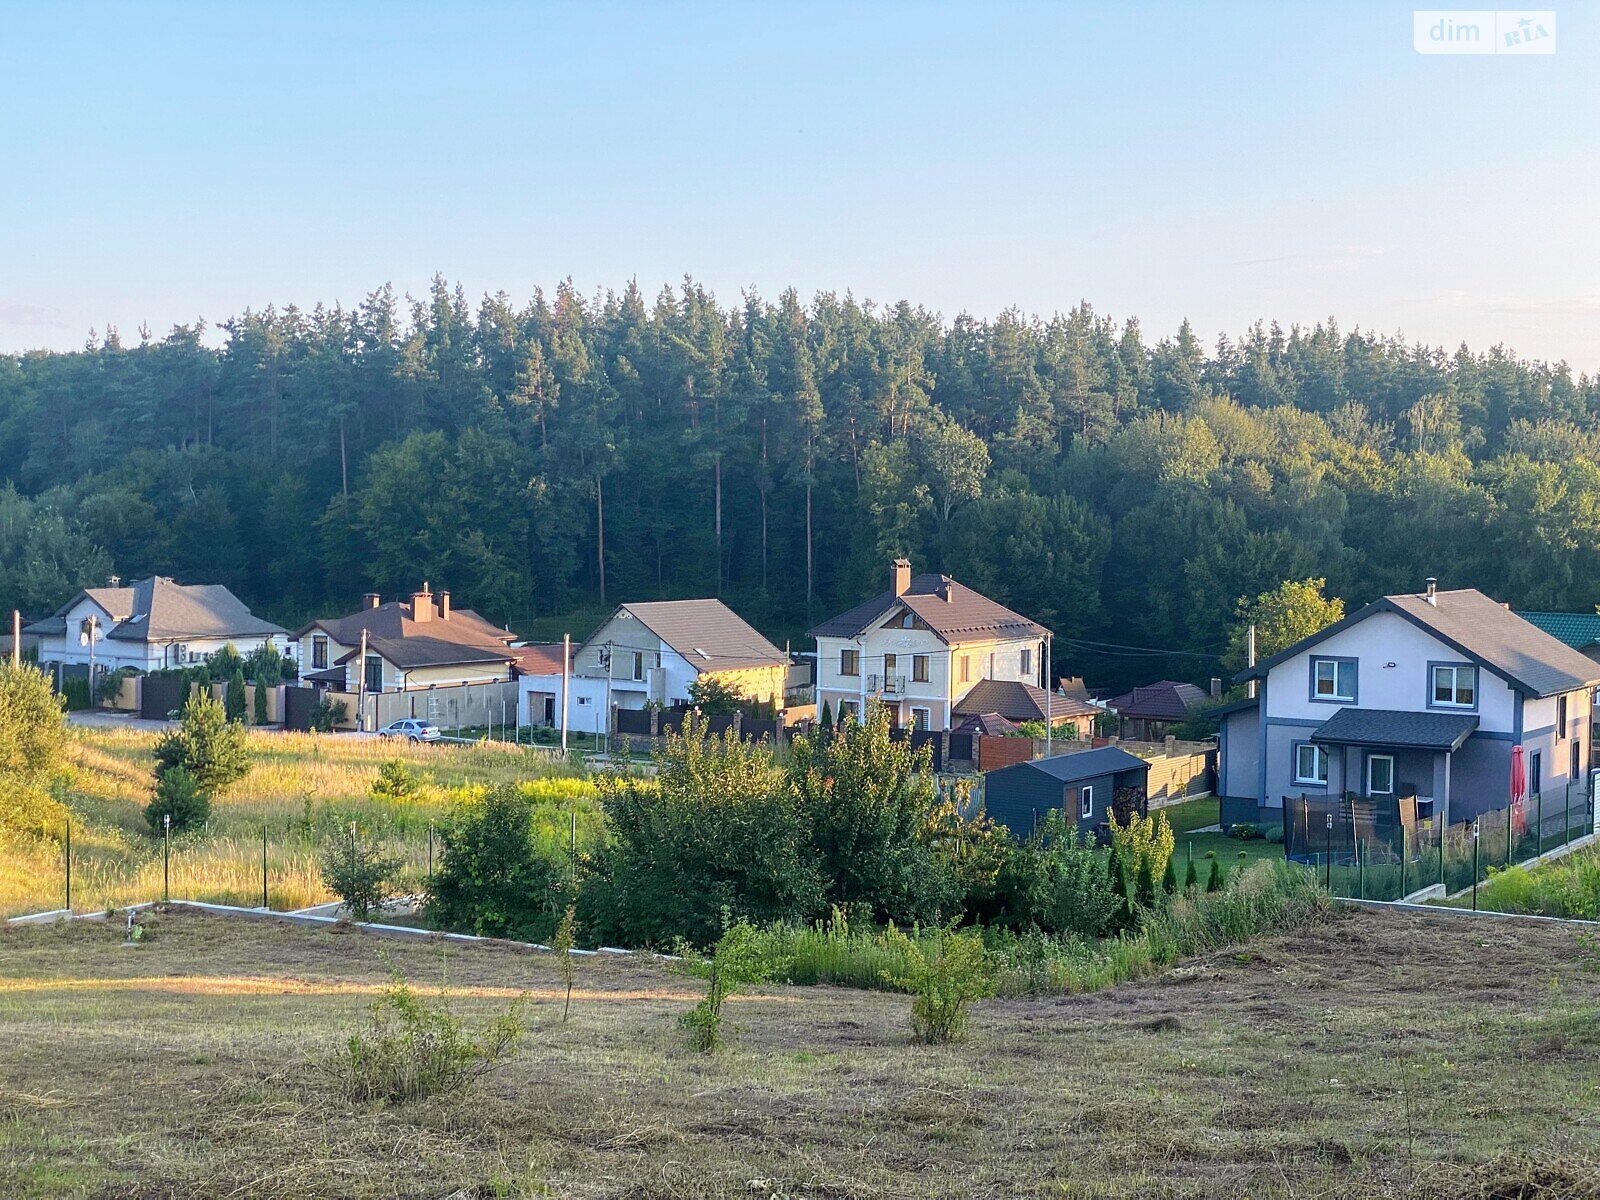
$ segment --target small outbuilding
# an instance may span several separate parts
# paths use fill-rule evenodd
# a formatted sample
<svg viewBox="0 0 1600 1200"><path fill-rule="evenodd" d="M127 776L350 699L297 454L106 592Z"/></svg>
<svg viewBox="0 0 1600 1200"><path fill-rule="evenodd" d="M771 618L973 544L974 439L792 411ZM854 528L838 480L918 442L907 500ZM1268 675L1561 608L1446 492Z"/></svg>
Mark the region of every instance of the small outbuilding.
<svg viewBox="0 0 1600 1200"><path fill-rule="evenodd" d="M1013 765L987 773L984 782L984 807L991 819L1005 826L1016 837L1025 839L1053 808L1062 810L1067 822L1086 832L1097 832L1107 825L1117 803L1143 814L1148 810L1148 762L1113 745Z"/></svg>

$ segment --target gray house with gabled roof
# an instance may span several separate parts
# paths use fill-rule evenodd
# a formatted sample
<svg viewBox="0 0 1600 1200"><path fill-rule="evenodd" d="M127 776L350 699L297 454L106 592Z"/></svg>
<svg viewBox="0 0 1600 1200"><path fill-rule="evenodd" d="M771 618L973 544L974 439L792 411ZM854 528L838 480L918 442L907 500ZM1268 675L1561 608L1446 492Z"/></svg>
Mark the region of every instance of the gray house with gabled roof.
<svg viewBox="0 0 1600 1200"><path fill-rule="evenodd" d="M1415 796L1419 815L1434 815L1451 825L1509 803L1513 748L1524 750L1528 793L1586 788L1590 763L1591 705L1600 665L1473 589L1441 591L1431 579L1422 593L1384 596L1335 624L1241 673L1236 681L1255 684L1257 696L1219 709L1219 785L1224 823L1281 821L1286 798L1359 796L1379 801Z"/></svg>

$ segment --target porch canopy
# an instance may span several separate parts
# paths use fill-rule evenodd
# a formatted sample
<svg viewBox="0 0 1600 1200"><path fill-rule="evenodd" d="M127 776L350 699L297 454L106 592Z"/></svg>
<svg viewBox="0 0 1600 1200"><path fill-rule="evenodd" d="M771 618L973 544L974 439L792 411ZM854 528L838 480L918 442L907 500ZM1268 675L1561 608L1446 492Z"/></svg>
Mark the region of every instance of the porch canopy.
<svg viewBox="0 0 1600 1200"><path fill-rule="evenodd" d="M1426 750L1455 752L1478 727L1480 719L1474 714L1364 709L1351 707L1342 709L1312 733L1311 741L1318 744Z"/></svg>

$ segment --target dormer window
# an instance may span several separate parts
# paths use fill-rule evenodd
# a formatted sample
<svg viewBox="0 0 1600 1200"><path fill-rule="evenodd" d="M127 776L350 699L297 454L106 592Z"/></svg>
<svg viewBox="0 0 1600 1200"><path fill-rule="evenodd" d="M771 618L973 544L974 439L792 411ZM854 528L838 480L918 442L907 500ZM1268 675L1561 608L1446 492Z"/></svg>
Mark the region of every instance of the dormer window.
<svg viewBox="0 0 1600 1200"><path fill-rule="evenodd" d="M915 616L911 611L907 611L902 615L901 622L902 629L913 629L915 626Z"/></svg>
<svg viewBox="0 0 1600 1200"><path fill-rule="evenodd" d="M1311 661L1311 698L1316 701L1346 703L1354 703L1357 697L1358 677L1358 660L1349 658L1315 657Z"/></svg>

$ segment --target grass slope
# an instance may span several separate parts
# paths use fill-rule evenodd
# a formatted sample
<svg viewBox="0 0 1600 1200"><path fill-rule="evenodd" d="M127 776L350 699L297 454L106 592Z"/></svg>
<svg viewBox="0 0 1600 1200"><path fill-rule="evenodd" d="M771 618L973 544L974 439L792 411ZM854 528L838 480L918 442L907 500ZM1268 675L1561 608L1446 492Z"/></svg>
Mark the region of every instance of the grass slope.
<svg viewBox="0 0 1600 1200"><path fill-rule="evenodd" d="M907 1042L907 996L824 988L771 988L734 1002L735 1045L710 1058L688 1052L675 1022L698 988L649 960L584 959L571 1022L560 1024L556 961L503 948L452 948L190 914L160 916L146 944L122 950L117 927L90 923L0 931L0 1193L8 1196L559 1197L1466 1196L1593 1195L1600 1167L1594 1060L1600 1045L1600 979L1580 965L1570 928L1346 910L1318 928L1191 962L1153 979L1094 995L991 1001L976 1008L969 1045L919 1048ZM347 1105L312 1065L358 1023L392 965L422 985L448 981L457 1011L484 1022L522 988L534 992L533 1030L514 1061L473 1094L382 1109Z"/></svg>

